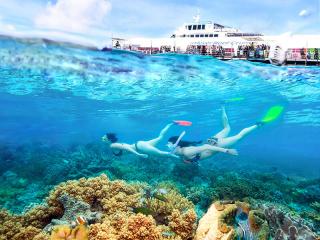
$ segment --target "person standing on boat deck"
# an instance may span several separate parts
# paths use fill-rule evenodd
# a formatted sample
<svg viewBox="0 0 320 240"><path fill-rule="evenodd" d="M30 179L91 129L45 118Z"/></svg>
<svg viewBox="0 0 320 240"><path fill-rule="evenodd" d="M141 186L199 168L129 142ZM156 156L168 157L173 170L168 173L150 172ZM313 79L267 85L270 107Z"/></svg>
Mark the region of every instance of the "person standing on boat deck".
<svg viewBox="0 0 320 240"><path fill-rule="evenodd" d="M113 151L112 151L115 156L121 156L124 150L125 151L126 151L134 154L140 157L146 158L151 155L155 156L164 157L170 157L179 158L179 157L169 152L159 150L156 146L163 138L169 129L175 123L170 123L163 129L161 131L158 137L154 139L147 141L137 141L137 142L133 144L122 143L116 142L119 140L118 139L114 133L108 133L102 137L102 141L103 141L109 144L110 148L113 150L118 150L117 154Z"/></svg>

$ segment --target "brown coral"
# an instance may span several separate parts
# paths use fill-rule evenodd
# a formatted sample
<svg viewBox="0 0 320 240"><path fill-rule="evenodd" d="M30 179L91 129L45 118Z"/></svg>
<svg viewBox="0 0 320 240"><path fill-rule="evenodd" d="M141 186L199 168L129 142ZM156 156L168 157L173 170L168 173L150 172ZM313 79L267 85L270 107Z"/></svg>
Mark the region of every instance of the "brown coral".
<svg viewBox="0 0 320 240"><path fill-rule="evenodd" d="M174 210L169 218L169 225L174 232L176 233L184 239L191 239L193 236L195 232L196 225L195 224L197 218L196 214L194 210L189 210L185 213L181 214L178 210Z"/></svg>
<svg viewBox="0 0 320 240"><path fill-rule="evenodd" d="M0 230L1 240L14 239L30 239L45 240L49 239L49 235L40 231L54 219L60 220L66 211L61 202L61 197L65 195L83 202L89 205L92 211L99 211L102 215L100 222L89 225L89 239L98 240L142 239L146 240L163 239L177 240L186 239L190 239L194 232L196 221L196 215L193 209L193 204L172 188L165 195L165 202L156 198L150 199L149 206L154 214L147 216L140 214L135 214L133 210L140 207L145 207L142 200L144 196L147 185L139 183L135 184L128 184L123 181L110 181L105 174L98 177L69 181L60 184L53 189L47 199L47 206L41 205L34 208L23 215L19 216L15 216L4 211L0 211Z"/></svg>

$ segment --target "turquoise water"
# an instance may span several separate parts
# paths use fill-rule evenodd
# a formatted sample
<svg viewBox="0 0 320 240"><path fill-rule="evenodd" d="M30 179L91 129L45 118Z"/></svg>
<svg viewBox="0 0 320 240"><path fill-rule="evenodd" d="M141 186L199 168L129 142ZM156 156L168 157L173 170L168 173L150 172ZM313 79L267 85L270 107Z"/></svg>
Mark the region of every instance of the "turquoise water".
<svg viewBox="0 0 320 240"><path fill-rule="evenodd" d="M233 134L235 134L243 128L252 125L262 117L272 105L282 105L286 108L283 116L273 123L255 132L236 146L240 154L238 158L229 158L233 161L248 161L253 164L275 166L299 174L320 176L320 163L318 154L320 129L320 69L316 67L279 67L242 61L223 62L209 57L184 55L166 55L146 56L118 51L103 52L52 45L39 42L31 44L2 39L0 54L0 102L1 112L0 141L4 144L21 144L35 141L58 145L99 141L101 136L107 131L116 132L122 141L133 142L139 139L147 139L155 137L164 125L174 119L186 119L194 122L193 126L187 129L186 139L202 140L221 130L221 104L224 100L239 98L226 106ZM180 134L181 128L174 128L169 134ZM210 161L220 161L218 156Z"/></svg>
<svg viewBox="0 0 320 240"><path fill-rule="evenodd" d="M107 172L115 178L153 182L173 180L189 197L191 188L196 186L211 187L222 186L221 177L225 177L231 181L237 177L237 183L250 184L255 180L260 181L257 189L270 182L271 186L279 189L269 190L275 194L271 200L262 195L254 197L261 200L275 201L286 194L291 198L282 197L283 204L298 212L310 207L306 205L320 200L320 183L316 180L311 199L295 200L304 188L294 196L289 195L296 189L294 184L307 178L320 179L319 143L320 129L320 68L297 66L280 67L243 61L220 61L211 57L186 55L158 55L150 56L120 51L105 52L54 44L43 41L18 41L13 39L1 38L0 43L0 174L5 184L0 193L9 200L0 201L2 206L20 211L29 203L41 201L49 189L60 181ZM193 121L192 127L186 128L185 140L203 140L221 130L221 104L225 104L233 135L261 120L271 106L280 105L284 107L284 112L278 119L258 129L235 146L240 156L233 156L221 154L202 162L195 169L171 159L141 159L128 155L119 159L112 157L108 148L101 141L101 136L108 132L116 132L121 142L135 143L138 139L153 139L168 122L179 119ZM173 126L167 137L180 134L183 127ZM8 186L19 193L8 193L4 189ZM209 204L198 199L199 209ZM237 197L228 192L223 198ZM12 187L12 178L18 179L18 183ZM166 150L166 140L159 147ZM260 177L271 172L268 179ZM251 197L248 189L248 194L240 197Z"/></svg>

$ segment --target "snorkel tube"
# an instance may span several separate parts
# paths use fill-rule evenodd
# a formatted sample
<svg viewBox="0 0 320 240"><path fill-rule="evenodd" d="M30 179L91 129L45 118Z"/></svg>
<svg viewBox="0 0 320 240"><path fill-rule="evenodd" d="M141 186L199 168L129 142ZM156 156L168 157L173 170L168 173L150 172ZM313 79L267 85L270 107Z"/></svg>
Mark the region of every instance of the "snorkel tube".
<svg viewBox="0 0 320 240"><path fill-rule="evenodd" d="M173 153L176 148L183 137L186 133L184 130L180 135L177 140L173 145L169 146L170 150L170 153Z"/></svg>

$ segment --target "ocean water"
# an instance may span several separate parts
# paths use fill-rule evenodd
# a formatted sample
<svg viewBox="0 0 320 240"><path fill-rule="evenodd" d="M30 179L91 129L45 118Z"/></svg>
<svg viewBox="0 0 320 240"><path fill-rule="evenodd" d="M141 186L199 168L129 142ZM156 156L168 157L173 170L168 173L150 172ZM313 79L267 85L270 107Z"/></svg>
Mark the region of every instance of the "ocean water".
<svg viewBox="0 0 320 240"><path fill-rule="evenodd" d="M134 143L138 140L151 139L157 136L162 128L173 120L181 119L192 121L193 125L187 128L173 126L166 137L180 134L182 130L187 130L183 140L205 140L222 129L221 116L221 106L225 105L229 119L232 135L262 119L270 107L280 105L284 107L284 112L278 119L258 129L234 146L239 152L239 156L217 155L200 163L200 168L208 168L215 164L235 172L242 168L262 174L270 170L299 179L312 178L320 178L319 138L320 134L320 67L288 66L281 67L244 61L222 61L205 56L168 54L150 56L122 51L101 52L96 50L49 43L45 41L25 41L6 38L0 38L0 146L0 175L8 174L25 177L30 184L37 179L37 174L43 178L43 172L35 170L41 161L46 165L71 164L74 160L63 155L75 146L99 145L99 151L109 151L100 138L107 132L117 133L120 142ZM133 156L127 159L109 159L105 170L113 164L124 164L129 168L133 166L153 166L150 159L137 159ZM55 176L62 181L72 177L55 167ZM81 176L88 176L99 172L106 162L102 161L95 171L83 172ZM161 159L163 169L178 160ZM62 153L55 153L55 159L43 153L63 149ZM166 150L166 140L159 147ZM154 175L150 182L155 181L160 176ZM25 148L34 148L28 152ZM18 204L24 204L22 200Z"/></svg>
<svg viewBox="0 0 320 240"><path fill-rule="evenodd" d="M293 173L310 175L320 177L319 139L320 133L320 68L299 66L279 67L263 64L240 61L223 62L210 57L185 55L161 55L149 56L119 51L103 52L52 45L40 42L26 43L2 38L0 53L0 143L14 145L36 141L51 145L62 145L77 142L84 142L100 141L100 137L106 132L116 132L121 141L134 142L140 139L155 138L164 125L175 119L185 119L193 122L193 126L186 129L187 135L183 138L193 140L204 140L222 129L220 107L227 99L226 107L232 131L231 135L259 121L272 105L281 105L285 108L283 116L276 121L253 133L236 146L240 156L229 161L249 161L259 165L270 165L285 169ZM176 127L167 136L179 134L183 129ZM219 157L212 161L218 161Z"/></svg>

